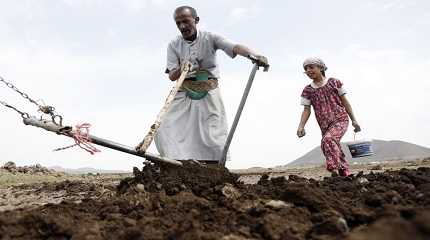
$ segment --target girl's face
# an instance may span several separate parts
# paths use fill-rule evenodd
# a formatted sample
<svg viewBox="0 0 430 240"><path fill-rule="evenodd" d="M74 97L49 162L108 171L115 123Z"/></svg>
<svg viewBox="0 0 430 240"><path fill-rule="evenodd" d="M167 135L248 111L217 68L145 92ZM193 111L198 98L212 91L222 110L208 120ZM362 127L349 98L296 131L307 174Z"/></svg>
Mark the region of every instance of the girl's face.
<svg viewBox="0 0 430 240"><path fill-rule="evenodd" d="M323 76L322 75L321 68L318 66L314 64L310 64L305 67L305 74L310 78L314 80L317 79L322 79Z"/></svg>

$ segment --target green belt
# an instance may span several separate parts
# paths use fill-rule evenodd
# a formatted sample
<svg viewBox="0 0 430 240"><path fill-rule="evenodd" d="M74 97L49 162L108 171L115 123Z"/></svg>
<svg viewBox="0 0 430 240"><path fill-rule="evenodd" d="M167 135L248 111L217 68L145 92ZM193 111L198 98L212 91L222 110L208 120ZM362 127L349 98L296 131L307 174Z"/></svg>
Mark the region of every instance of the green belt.
<svg viewBox="0 0 430 240"><path fill-rule="evenodd" d="M194 78L187 78L186 81L196 82L195 84L187 84L187 82L184 82L183 87L186 92L186 95L192 99L193 100L199 100L203 98L207 95L209 90L211 90L217 86L217 81L216 84L203 84L206 81L210 80L212 81L217 79L209 79L209 72L203 70L196 73L196 77ZM195 86L201 85L201 86L193 88L192 85L197 85ZM199 82L203 83L202 84L196 83Z"/></svg>

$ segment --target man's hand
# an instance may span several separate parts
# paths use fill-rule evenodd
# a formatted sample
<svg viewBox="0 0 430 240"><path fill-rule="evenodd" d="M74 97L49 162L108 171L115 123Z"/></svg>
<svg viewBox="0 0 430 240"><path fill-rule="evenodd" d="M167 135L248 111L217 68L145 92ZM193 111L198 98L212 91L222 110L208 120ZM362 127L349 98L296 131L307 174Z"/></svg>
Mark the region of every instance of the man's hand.
<svg viewBox="0 0 430 240"><path fill-rule="evenodd" d="M182 61L181 62L180 67L171 71L169 74L169 78L171 81L175 81L180 77L182 73L185 69L187 66L189 70L190 73L190 68L192 67L189 61L184 61L186 60Z"/></svg>
<svg viewBox="0 0 430 240"><path fill-rule="evenodd" d="M233 49L233 53L239 55L249 58L253 63L257 63L258 66L263 67L264 67L264 71L268 71L269 65L268 61L266 57L258 54L254 51L243 45L239 44L236 44Z"/></svg>
<svg viewBox="0 0 430 240"><path fill-rule="evenodd" d="M354 132L360 132L361 130L361 128L357 121L353 121L352 124L352 125L354 128Z"/></svg>
<svg viewBox="0 0 430 240"><path fill-rule="evenodd" d="M305 136L306 133L304 128L300 127L299 127L297 131L297 136L300 138L304 136Z"/></svg>
<svg viewBox="0 0 430 240"><path fill-rule="evenodd" d="M189 72L190 71L191 71L192 66L193 67L191 63L188 61L184 60L182 61L181 62L180 69L180 73L182 73L187 67Z"/></svg>
<svg viewBox="0 0 430 240"><path fill-rule="evenodd" d="M269 68L268 60L265 56L259 55L248 55L248 58L251 59L252 62L257 64L258 66L263 67L264 67L264 71L267 72Z"/></svg>
<svg viewBox="0 0 430 240"><path fill-rule="evenodd" d="M264 56L260 55L259 55L255 56L255 57L257 61L256 62L258 65L259 66L265 67L269 65L268 63L268 59Z"/></svg>

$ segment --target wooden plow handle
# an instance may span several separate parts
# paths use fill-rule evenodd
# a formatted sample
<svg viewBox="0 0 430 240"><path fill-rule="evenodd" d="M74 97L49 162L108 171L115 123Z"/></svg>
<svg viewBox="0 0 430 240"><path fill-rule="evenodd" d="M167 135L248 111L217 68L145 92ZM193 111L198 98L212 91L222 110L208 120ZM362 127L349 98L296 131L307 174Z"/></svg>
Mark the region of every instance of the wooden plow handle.
<svg viewBox="0 0 430 240"><path fill-rule="evenodd" d="M171 104L173 101L179 89L182 85L187 75L191 68L191 65L188 61L184 63L180 77L176 80L176 84L175 85L171 90L168 96L167 97L164 105L157 116L157 118L155 122L151 126L149 131L140 144L136 147L137 151L141 153L145 153L151 144L155 135L157 132L163 120L165 115L169 109Z"/></svg>

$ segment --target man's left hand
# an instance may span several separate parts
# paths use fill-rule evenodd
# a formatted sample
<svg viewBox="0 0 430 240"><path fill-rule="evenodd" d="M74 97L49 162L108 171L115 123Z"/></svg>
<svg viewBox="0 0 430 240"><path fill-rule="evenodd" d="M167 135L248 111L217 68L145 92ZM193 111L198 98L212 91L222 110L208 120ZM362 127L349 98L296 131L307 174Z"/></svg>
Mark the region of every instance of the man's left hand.
<svg viewBox="0 0 430 240"><path fill-rule="evenodd" d="M251 59L252 62L257 64L260 67L264 67L264 71L267 72L269 68L268 60L265 56L259 55L248 55L248 58Z"/></svg>
<svg viewBox="0 0 430 240"><path fill-rule="evenodd" d="M268 59L264 56L260 55L259 55L255 56L255 57L257 61L258 62L256 62L258 66L260 66L265 67L269 65L268 63Z"/></svg>

